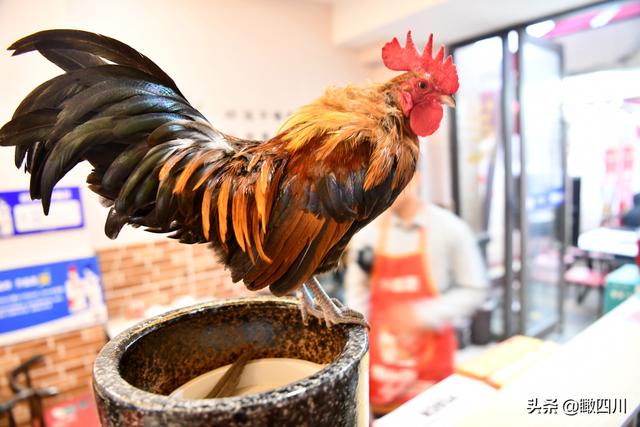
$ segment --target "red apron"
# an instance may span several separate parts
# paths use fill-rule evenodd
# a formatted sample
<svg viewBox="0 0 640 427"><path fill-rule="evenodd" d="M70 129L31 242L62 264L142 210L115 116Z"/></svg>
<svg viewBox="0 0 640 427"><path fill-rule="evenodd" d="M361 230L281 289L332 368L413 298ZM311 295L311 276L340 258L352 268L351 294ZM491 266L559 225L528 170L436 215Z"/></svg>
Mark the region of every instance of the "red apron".
<svg viewBox="0 0 640 427"><path fill-rule="evenodd" d="M394 323L394 318L386 312L388 308L401 303L413 303L438 296L438 289L432 278L430 268L426 260L426 230L420 227L419 251L396 255L385 252L389 227L389 215L382 219L380 237L376 251L371 279L370 340L370 402L375 407L393 407L410 399L434 383L450 375L453 371L453 357L457 345L454 330L450 325L440 331L422 330L417 332L391 333L389 326Z"/></svg>

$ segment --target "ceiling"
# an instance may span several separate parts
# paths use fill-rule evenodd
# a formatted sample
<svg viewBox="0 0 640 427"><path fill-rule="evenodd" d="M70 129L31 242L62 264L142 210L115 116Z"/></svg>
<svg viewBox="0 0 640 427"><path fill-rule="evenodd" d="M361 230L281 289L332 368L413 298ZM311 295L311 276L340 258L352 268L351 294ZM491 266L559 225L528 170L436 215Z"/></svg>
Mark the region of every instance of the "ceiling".
<svg viewBox="0 0 640 427"><path fill-rule="evenodd" d="M615 68L640 68L640 27L638 19L633 19L586 31L582 31L551 39L553 42L561 44L563 49L565 69L566 74L578 74Z"/></svg>
<svg viewBox="0 0 640 427"><path fill-rule="evenodd" d="M415 40L425 40L429 33L433 32L438 43L451 43L512 25L554 14L578 7L598 3L593 0L462 0L309 0L318 2L329 3L332 9L332 35L334 43L340 46L359 48L367 47L374 43L388 40L395 36L404 36L407 30L412 29Z"/></svg>

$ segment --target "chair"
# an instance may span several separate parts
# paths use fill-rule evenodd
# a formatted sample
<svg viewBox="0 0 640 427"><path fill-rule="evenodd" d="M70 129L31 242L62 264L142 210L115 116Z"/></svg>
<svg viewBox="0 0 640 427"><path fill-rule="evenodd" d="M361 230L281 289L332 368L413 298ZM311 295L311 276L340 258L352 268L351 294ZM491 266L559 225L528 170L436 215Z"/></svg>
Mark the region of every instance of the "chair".
<svg viewBox="0 0 640 427"><path fill-rule="evenodd" d="M33 388L29 370L31 367L42 362L44 356L40 355L35 355L10 372L9 377L10 388L14 392L14 396L6 401L0 402L0 427L16 427L16 421L13 412L13 408L18 404L22 402L27 402L30 410L31 426L45 427L42 399L58 394L58 390L52 387L42 388Z"/></svg>
<svg viewBox="0 0 640 427"><path fill-rule="evenodd" d="M599 314L603 314L604 300L604 287L608 271L591 268L586 265L572 265L565 273L564 278L566 283L578 286L577 301L578 304L582 304L588 292L592 289L597 289L599 293Z"/></svg>

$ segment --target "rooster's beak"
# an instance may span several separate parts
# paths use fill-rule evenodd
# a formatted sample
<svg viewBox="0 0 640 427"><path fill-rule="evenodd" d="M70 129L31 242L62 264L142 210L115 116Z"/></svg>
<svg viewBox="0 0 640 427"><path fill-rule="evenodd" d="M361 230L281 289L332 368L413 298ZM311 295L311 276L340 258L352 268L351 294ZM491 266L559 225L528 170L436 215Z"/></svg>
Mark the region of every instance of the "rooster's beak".
<svg viewBox="0 0 640 427"><path fill-rule="evenodd" d="M456 103L454 98L452 96L448 95L441 95L439 98L440 102L445 105L449 107L454 108L456 107Z"/></svg>

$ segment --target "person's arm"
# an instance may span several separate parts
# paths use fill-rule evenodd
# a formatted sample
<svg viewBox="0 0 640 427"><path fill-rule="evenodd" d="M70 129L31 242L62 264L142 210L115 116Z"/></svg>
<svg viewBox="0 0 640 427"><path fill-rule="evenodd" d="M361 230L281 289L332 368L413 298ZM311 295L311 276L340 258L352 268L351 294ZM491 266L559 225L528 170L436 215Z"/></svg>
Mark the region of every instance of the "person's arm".
<svg viewBox="0 0 640 427"><path fill-rule="evenodd" d="M461 319L471 317L475 311L482 305L486 298L486 290L482 289L459 288L453 289L436 299L423 302L419 307L421 323L431 329L439 329L448 324L455 323Z"/></svg>
<svg viewBox="0 0 640 427"><path fill-rule="evenodd" d="M471 317L487 298L488 292L488 279L485 265L475 238L469 226L457 217L451 216L447 221L447 225L445 229L438 231L447 233L447 248L443 253L447 259L435 259L431 262L448 262L450 265L451 285L436 299L422 303L420 307L420 318L427 327L438 329L449 323L454 323L460 319Z"/></svg>
<svg viewBox="0 0 640 427"><path fill-rule="evenodd" d="M355 235L348 247L347 260L344 282L344 295L346 305L350 308L359 311L368 317L370 304L370 272L365 272L360 263L359 258L364 250L373 250L372 239L373 227L366 227Z"/></svg>

